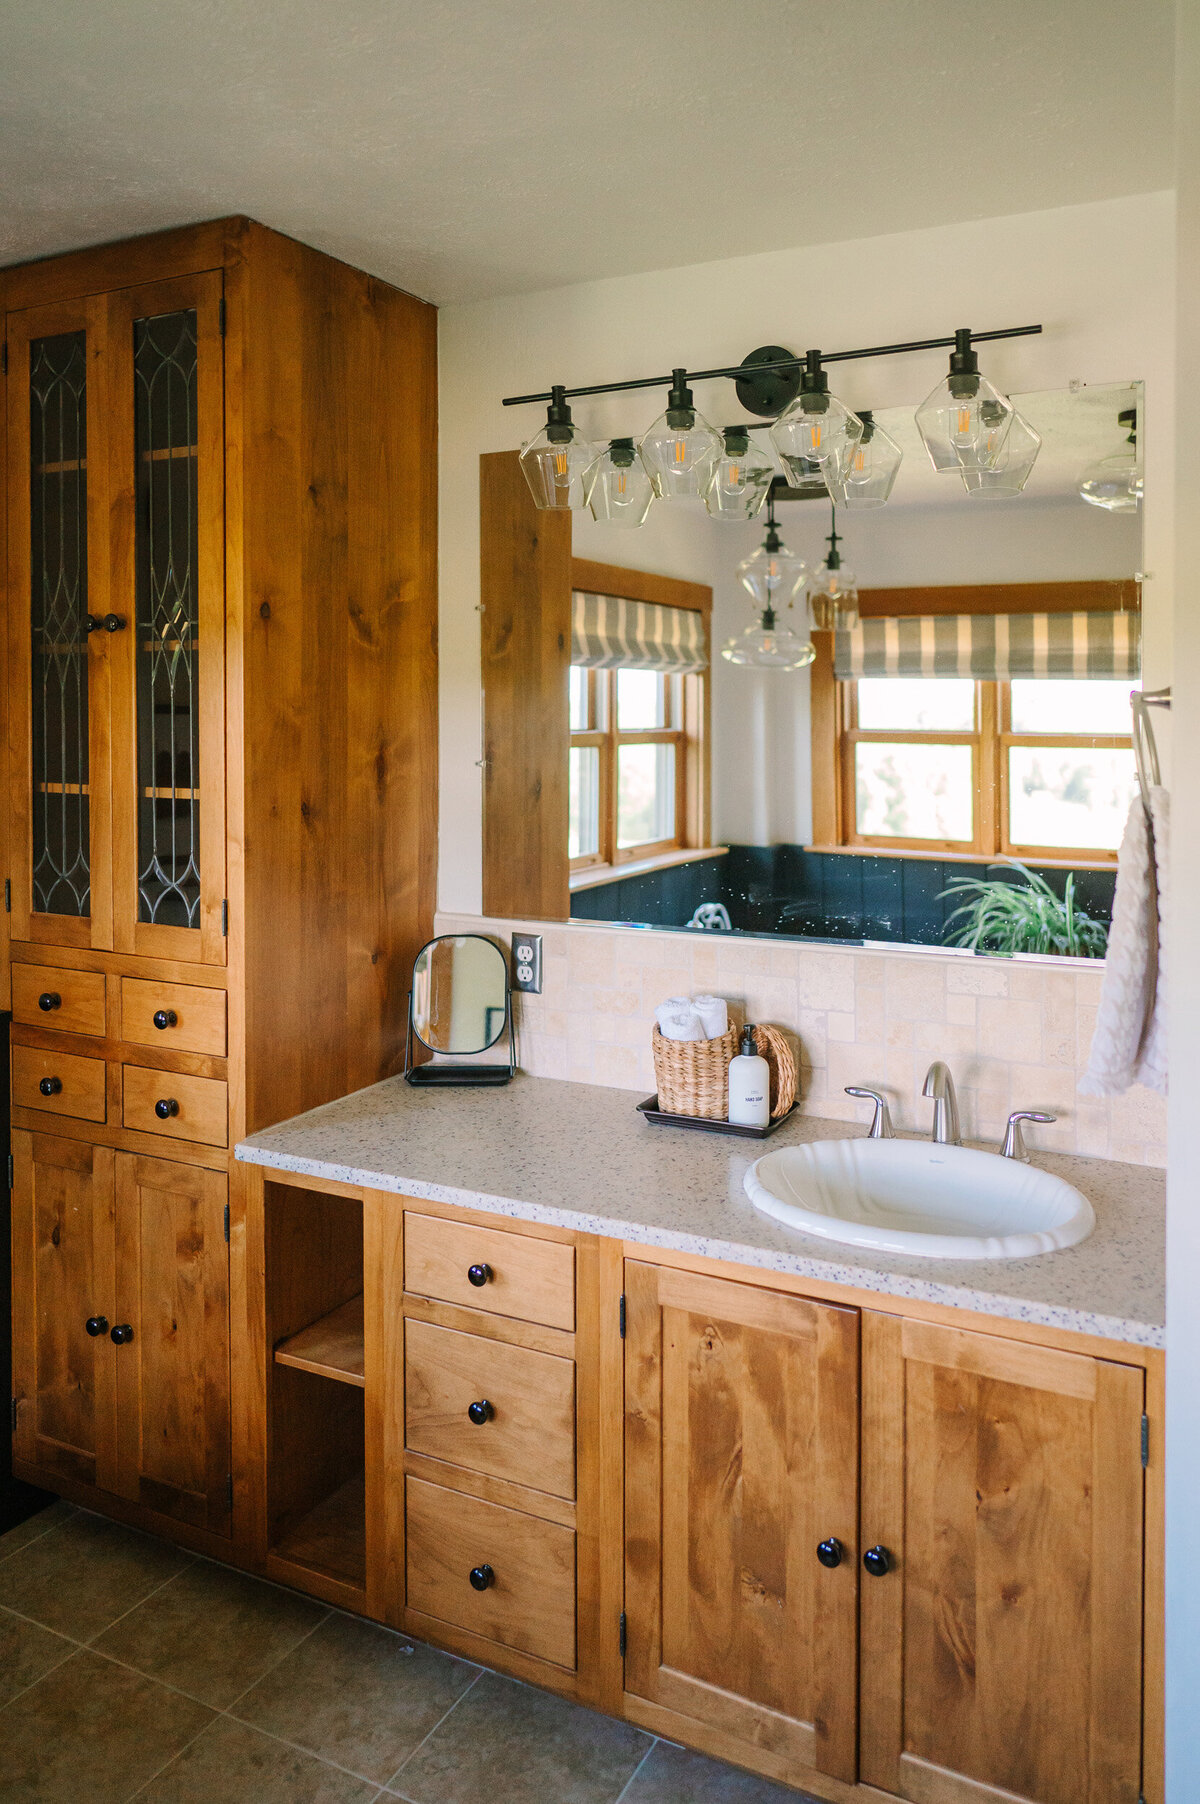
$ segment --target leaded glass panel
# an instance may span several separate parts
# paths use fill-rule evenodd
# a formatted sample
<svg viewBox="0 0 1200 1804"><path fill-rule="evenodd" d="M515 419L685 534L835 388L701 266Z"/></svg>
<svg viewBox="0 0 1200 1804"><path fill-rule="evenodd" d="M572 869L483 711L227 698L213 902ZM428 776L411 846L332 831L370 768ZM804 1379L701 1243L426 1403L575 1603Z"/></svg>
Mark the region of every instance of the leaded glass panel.
<svg viewBox="0 0 1200 1804"><path fill-rule="evenodd" d="M85 918L89 911L90 871L89 844L88 641L86 494L86 336L83 330L32 340L30 349L32 744L32 907L37 912Z"/></svg>
<svg viewBox="0 0 1200 1804"><path fill-rule="evenodd" d="M139 920L189 928L198 928L200 898L199 697L198 677L197 378L196 312L187 310L134 321L137 495L136 562Z"/></svg>

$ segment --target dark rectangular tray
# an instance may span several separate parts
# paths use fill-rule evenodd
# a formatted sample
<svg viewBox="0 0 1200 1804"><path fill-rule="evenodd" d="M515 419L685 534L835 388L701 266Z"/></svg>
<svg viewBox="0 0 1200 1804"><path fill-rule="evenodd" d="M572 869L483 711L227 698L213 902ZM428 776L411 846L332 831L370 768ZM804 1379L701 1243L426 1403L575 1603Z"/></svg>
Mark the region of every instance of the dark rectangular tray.
<svg viewBox="0 0 1200 1804"><path fill-rule="evenodd" d="M709 1118L688 1116L658 1110L658 1097L656 1093L635 1107L649 1123L761 1140L770 1136L787 1122L798 1106L795 1101L786 1114L770 1121L766 1127L749 1127Z"/></svg>

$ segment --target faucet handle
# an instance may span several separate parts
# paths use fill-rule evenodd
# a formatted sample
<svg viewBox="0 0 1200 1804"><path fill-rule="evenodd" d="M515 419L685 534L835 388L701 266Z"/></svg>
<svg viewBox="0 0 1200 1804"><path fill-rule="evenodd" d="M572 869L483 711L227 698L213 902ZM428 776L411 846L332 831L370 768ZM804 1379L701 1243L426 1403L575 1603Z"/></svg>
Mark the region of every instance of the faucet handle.
<svg viewBox="0 0 1200 1804"><path fill-rule="evenodd" d="M1025 1121L1043 1124L1053 1124L1057 1118L1053 1114L1032 1110L1020 1110L1010 1113L1000 1156L1030 1163L1031 1156L1025 1145L1022 1126Z"/></svg>
<svg viewBox="0 0 1200 1804"><path fill-rule="evenodd" d="M855 1086L845 1086L845 1093L853 1097L870 1100L876 1105L868 1137L875 1139L895 1138L888 1102L885 1096L873 1089Z"/></svg>

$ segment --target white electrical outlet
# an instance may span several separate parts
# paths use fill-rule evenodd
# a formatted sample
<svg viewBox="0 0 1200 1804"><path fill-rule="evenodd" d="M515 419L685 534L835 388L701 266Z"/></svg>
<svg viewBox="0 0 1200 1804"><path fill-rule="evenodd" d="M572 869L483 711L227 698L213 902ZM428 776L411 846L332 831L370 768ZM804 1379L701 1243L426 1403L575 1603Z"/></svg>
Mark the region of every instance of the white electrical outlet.
<svg viewBox="0 0 1200 1804"><path fill-rule="evenodd" d="M512 935L512 947L513 989L529 993L542 993L542 937L536 934L522 933Z"/></svg>

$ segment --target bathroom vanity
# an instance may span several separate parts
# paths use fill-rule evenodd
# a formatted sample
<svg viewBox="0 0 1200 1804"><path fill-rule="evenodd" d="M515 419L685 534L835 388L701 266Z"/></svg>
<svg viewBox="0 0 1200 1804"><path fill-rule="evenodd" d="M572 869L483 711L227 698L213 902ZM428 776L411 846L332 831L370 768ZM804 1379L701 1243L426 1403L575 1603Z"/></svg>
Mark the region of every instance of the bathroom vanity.
<svg viewBox="0 0 1200 1804"><path fill-rule="evenodd" d="M756 1212L742 1190L754 1144L644 1126L624 1092L521 1077L506 1092L415 1092L393 1079L253 1136L237 1149L248 1180L246 1333L234 1326L245 1435L238 1487L241 1558L280 1581L829 1800L899 1796L919 1804L1156 1804L1161 1798L1162 1177L1149 1169L1061 1156L1038 1159L1091 1197L1098 1227L1082 1244L1041 1259L961 1263L897 1258L817 1243ZM801 1116L773 1144L850 1135L862 1130Z"/></svg>

